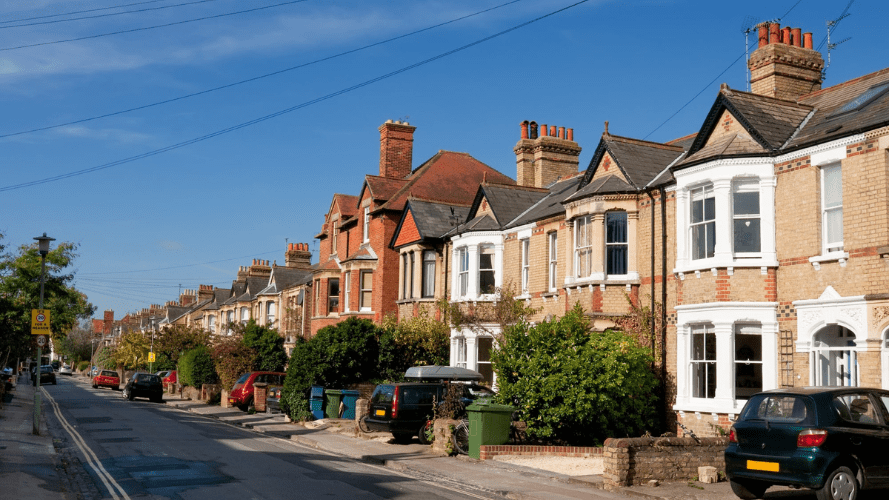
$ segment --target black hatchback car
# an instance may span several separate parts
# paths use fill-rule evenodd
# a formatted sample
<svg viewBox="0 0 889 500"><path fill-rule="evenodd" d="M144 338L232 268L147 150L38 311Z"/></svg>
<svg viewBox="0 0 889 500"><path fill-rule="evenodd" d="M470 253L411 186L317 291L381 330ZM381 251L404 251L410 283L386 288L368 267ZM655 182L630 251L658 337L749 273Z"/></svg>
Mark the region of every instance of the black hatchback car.
<svg viewBox="0 0 889 500"><path fill-rule="evenodd" d="M55 373L51 365L43 365L39 367L40 384L43 385L47 384L51 384L55 385L57 382ZM36 382L37 372L38 368L34 368L31 373L32 385L36 386Z"/></svg>
<svg viewBox="0 0 889 500"><path fill-rule="evenodd" d="M889 390L846 387L810 387L768 391L751 396L729 433L729 445L725 452L726 474L736 495L744 499L762 498L767 488L776 485L815 489L819 500L855 500L861 489L889 487Z"/></svg>
<svg viewBox="0 0 889 500"><path fill-rule="evenodd" d="M136 397L147 397L153 402L163 402L163 388L161 378L154 374L144 373L135 373L130 379L125 386L122 393L123 397L131 401Z"/></svg>

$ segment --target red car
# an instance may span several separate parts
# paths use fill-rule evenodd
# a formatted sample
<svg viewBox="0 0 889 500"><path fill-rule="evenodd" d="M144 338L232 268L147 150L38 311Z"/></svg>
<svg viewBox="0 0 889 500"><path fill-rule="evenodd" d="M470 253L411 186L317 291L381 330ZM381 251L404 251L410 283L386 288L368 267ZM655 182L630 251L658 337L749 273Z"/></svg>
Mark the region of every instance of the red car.
<svg viewBox="0 0 889 500"><path fill-rule="evenodd" d="M106 370L102 370L92 378L92 387L97 388L101 386L108 387L114 390L120 390L120 379L117 372Z"/></svg>
<svg viewBox="0 0 889 500"><path fill-rule="evenodd" d="M253 385L256 383L266 383L272 386L282 386L286 375L285 373L277 372L261 372L250 372L239 378L230 392L228 402L233 406L235 406L245 411L254 404L254 389Z"/></svg>
<svg viewBox="0 0 889 500"><path fill-rule="evenodd" d="M177 378L177 370L171 370L167 371L161 371L156 373L161 379L164 389L171 385L176 385L178 381Z"/></svg>

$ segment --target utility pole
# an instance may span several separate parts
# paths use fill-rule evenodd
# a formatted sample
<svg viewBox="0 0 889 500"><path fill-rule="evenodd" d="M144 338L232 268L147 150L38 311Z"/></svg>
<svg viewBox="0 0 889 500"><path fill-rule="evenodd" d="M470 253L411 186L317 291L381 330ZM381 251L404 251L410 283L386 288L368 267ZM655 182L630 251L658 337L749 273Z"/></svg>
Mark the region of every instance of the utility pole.
<svg viewBox="0 0 889 500"><path fill-rule="evenodd" d="M34 335L36 323L45 324L47 332L51 334L49 316L48 312L43 311L44 297L45 265L50 243L54 238L47 237L46 233L42 233L44 235L33 238L38 241L38 250L41 256L40 293L38 310L32 313L32 333ZM42 347L48 340L42 335L38 335L37 341L38 345L37 352L37 364L35 376L34 415L32 434L40 436L39 425L41 400L40 395L40 386L42 371Z"/></svg>

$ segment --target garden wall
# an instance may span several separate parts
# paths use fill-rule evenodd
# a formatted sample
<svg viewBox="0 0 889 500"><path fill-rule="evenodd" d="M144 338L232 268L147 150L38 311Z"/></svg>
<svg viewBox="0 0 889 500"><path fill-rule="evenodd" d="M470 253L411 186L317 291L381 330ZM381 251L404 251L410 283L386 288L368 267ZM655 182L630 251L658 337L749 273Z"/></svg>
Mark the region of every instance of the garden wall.
<svg viewBox="0 0 889 500"><path fill-rule="evenodd" d="M728 438L724 437L694 439L689 437L681 438L675 437L610 438L606 440L603 452L604 460L604 478L606 485L625 486L643 484L650 480L656 480L664 482L677 481L688 481L698 475L698 466L713 466L720 472L725 471L724 452L728 444Z"/></svg>
<svg viewBox="0 0 889 500"><path fill-rule="evenodd" d="M514 445L482 445L480 448L480 458L483 460L492 458L496 456L550 456L584 458L603 457L603 447L581 447L559 446Z"/></svg>

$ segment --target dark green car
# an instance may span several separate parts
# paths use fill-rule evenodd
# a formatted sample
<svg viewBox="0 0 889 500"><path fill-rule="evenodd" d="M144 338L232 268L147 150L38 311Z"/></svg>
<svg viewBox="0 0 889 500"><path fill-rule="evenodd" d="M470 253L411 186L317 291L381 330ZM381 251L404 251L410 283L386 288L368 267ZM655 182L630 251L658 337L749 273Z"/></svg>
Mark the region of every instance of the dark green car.
<svg viewBox="0 0 889 500"><path fill-rule="evenodd" d="M810 387L774 390L752 396L739 415L730 432L730 443L725 452L726 474L736 495L743 499L762 498L767 488L777 485L814 489L819 500L855 500L861 489L889 487L889 391L854 387Z"/></svg>
<svg viewBox="0 0 889 500"><path fill-rule="evenodd" d="M163 387L160 377L154 374L142 373L135 373L125 386L122 393L123 397L131 401L136 397L144 397L148 398L153 402L163 402Z"/></svg>

